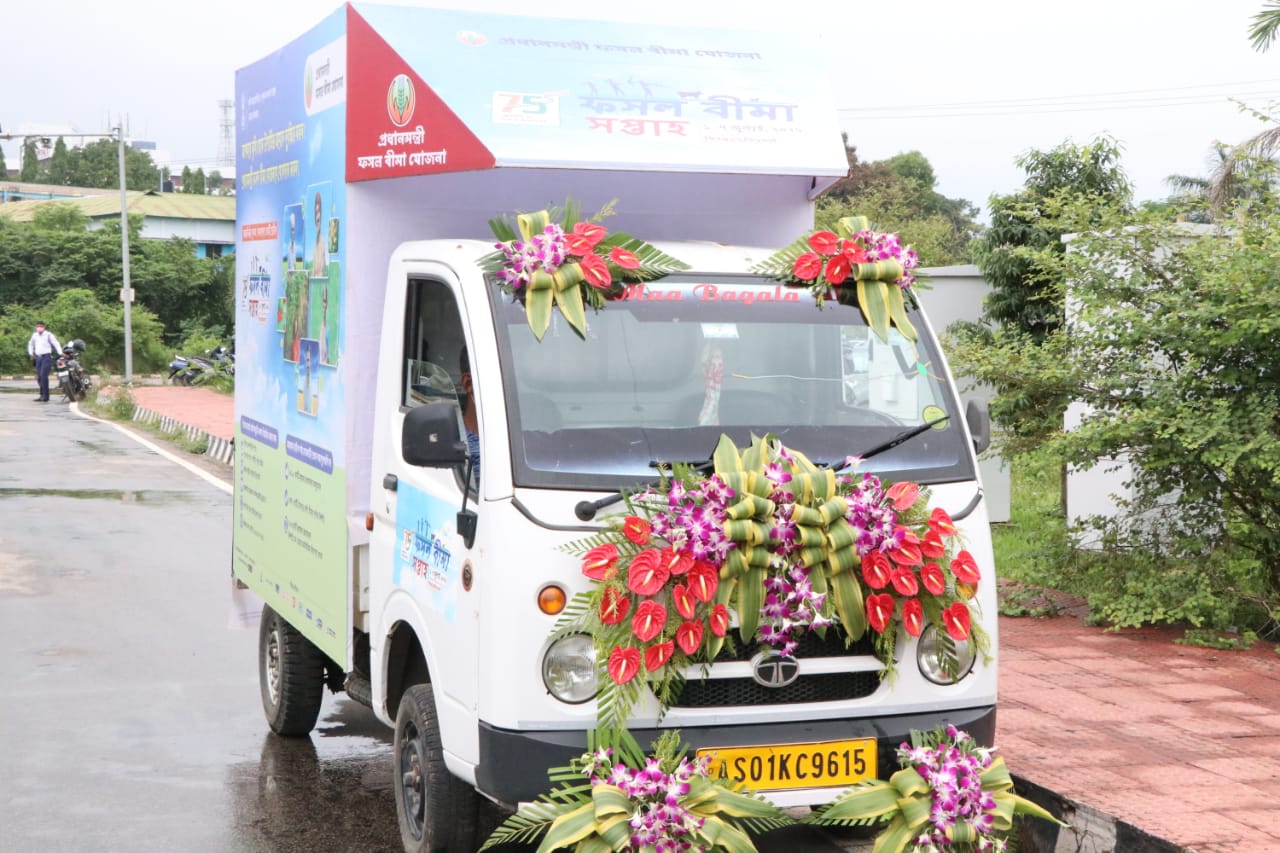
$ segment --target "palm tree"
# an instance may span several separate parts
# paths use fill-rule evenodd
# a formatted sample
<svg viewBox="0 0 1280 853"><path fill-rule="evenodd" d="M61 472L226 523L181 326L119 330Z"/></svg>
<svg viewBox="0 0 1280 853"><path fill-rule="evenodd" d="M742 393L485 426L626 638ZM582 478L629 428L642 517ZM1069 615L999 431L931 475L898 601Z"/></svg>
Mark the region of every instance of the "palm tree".
<svg viewBox="0 0 1280 853"><path fill-rule="evenodd" d="M1261 52L1265 52L1280 32L1280 0L1268 0L1264 10L1254 15L1253 24L1249 31L1249 35L1252 40L1254 49Z"/></svg>
<svg viewBox="0 0 1280 853"><path fill-rule="evenodd" d="M1257 166L1270 163L1280 143L1280 127L1272 127L1249 139L1232 149L1211 177L1205 193L1212 206L1220 210L1232 201L1248 194L1244 187L1247 182L1246 163ZM1255 14L1249 32L1253 48L1261 53L1267 51L1280 32L1280 0L1267 0L1262 11Z"/></svg>

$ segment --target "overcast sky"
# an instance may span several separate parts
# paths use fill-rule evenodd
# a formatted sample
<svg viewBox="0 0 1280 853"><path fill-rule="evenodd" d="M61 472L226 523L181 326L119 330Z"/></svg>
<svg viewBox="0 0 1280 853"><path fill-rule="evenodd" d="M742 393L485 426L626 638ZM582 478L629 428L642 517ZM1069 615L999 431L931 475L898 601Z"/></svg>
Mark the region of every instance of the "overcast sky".
<svg viewBox="0 0 1280 853"><path fill-rule="evenodd" d="M641 3L584 3L579 0L440 0L396 3L566 17L609 17L637 22L822 31L838 85L842 124L865 161L919 149L934 166L942 194L967 199L985 209L989 194L1017 190L1023 177L1013 160L1030 149L1050 149L1066 139L1082 144L1102 133L1117 139L1140 199L1163 198L1169 173L1206 175L1213 141L1239 142L1267 126L1232 103L1233 97L1261 110L1280 100L1280 44L1262 55L1251 49L1246 30L1265 0L1076 0L1072 3L1019 0L900 0L873 4L856 0L645 0ZM324 0L166 0L119 0L110 4L80 0L24 0L7 4L1 18L6 38L0 57L0 128L10 133L38 123L69 124L86 133L114 126L122 114L135 137L154 141L181 164L214 168L220 145L220 100L234 98L234 73L297 37L341 4ZM8 165L19 164L16 141L4 144ZM839 56L828 46L848 44Z"/></svg>

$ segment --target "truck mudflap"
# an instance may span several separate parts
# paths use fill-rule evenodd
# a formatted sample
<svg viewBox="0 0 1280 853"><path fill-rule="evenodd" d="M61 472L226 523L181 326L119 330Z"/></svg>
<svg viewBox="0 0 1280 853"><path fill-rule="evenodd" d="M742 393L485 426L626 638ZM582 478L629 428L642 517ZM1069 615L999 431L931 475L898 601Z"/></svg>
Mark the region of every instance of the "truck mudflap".
<svg viewBox="0 0 1280 853"><path fill-rule="evenodd" d="M796 750L796 745L850 744L875 739L875 777L886 779L899 768L896 751L913 730L928 731L950 724L969 733L979 745L990 747L995 743L996 706L981 707L899 716L681 728L682 739L695 750L714 747L733 751L739 776L751 776L753 752L760 752L764 770L792 789L786 791L788 804L794 804L793 790L825 789L813 801L822 803L847 784L842 780L834 790L826 785L807 785L807 780L821 774L843 779L850 769L847 749L842 756L832 751L819 762L816 751ZM549 789L547 769L567 765L587 749L583 731L514 731L492 727L482 721L479 725L480 763L476 770L477 788L491 798L511 806L531 801ZM632 729L638 743L646 747L658 737L662 729ZM764 752L777 752L777 760L771 765ZM789 747L782 750L758 749L777 746Z"/></svg>

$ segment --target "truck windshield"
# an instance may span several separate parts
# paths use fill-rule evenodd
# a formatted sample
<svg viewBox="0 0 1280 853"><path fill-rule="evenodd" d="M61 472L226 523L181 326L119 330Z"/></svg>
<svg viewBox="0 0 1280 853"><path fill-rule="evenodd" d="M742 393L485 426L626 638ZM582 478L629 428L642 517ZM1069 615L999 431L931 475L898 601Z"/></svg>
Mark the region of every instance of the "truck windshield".
<svg viewBox="0 0 1280 853"><path fill-rule="evenodd" d="M682 273L636 288L598 312L588 310L587 340L581 339L557 313L541 342L534 338L521 305L492 287L517 487L622 488L656 478L655 462L700 462L708 460L722 432L744 447L757 435L772 434L816 463L837 463L878 446L911 428L947 415L949 419L864 463L860 470L927 483L973 479L974 474L955 397L947 383L936 343L917 315L918 341L909 341L893 328L884 342L869 329L858 306L829 298L820 310L809 292L755 276L700 276Z"/></svg>

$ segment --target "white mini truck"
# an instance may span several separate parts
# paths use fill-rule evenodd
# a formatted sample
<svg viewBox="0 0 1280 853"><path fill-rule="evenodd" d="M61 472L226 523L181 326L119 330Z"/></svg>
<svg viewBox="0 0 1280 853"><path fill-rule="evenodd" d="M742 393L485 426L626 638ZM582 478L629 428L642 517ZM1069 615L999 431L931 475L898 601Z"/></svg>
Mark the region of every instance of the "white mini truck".
<svg viewBox="0 0 1280 853"><path fill-rule="evenodd" d="M811 293L750 271L813 226L813 198L848 168L825 81L805 64L813 46L782 34L647 28L642 51L631 28L599 21L554 21L403 7L347 5L276 54L238 72L238 274L234 577L264 599L259 666L267 721L280 736L304 736L318 724L325 685L367 706L395 732L395 790L405 850L474 850L479 796L512 807L548 789L546 770L580 754L597 719L598 670L589 637L550 640L560 606L591 583L564 545L602 530L624 506L619 495L655 480L660 464L707 461L722 434L741 446L767 432L819 464L869 454L860 470L928 486L983 570L974 604L992 643L985 658L961 642L959 676L944 673L940 625L897 640L894 678L886 680L869 638L852 645L810 633L785 660L748 642L690 677L666 713L651 696L635 707L628 726L642 745L672 727L696 750L720 750L728 773L783 806L826 803L853 781L891 774L907 734L951 723L992 744L996 702L996 597L989 529L975 453L987 439L985 411L963 405L927 317L908 307L918 339L872 334L858 305L831 298L818 308ZM569 199L614 212L601 223L644 239L689 266L588 312L585 339L556 314L539 341L524 310L479 263L495 246L487 221ZM479 475L466 479L471 461L462 413L473 405Z"/></svg>

